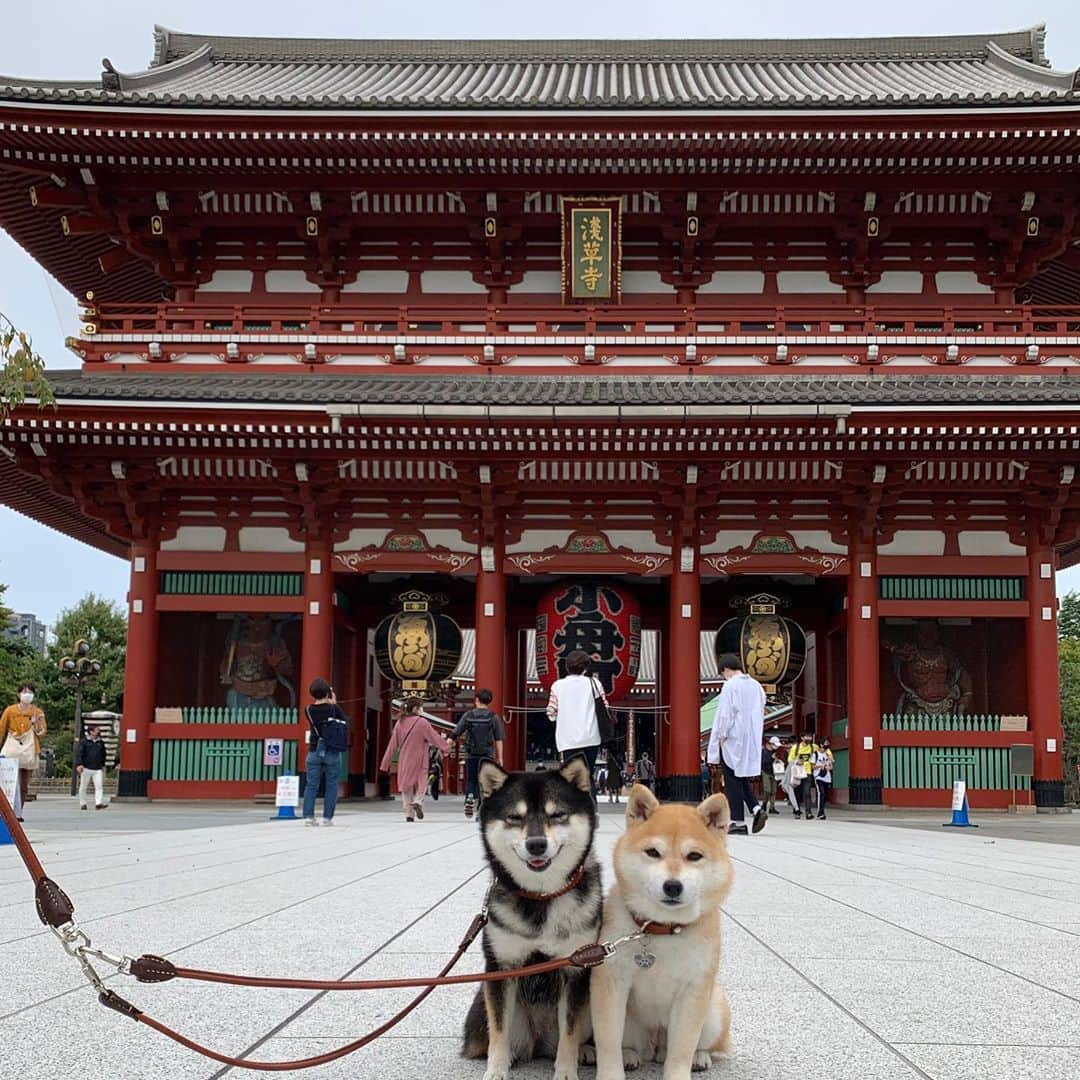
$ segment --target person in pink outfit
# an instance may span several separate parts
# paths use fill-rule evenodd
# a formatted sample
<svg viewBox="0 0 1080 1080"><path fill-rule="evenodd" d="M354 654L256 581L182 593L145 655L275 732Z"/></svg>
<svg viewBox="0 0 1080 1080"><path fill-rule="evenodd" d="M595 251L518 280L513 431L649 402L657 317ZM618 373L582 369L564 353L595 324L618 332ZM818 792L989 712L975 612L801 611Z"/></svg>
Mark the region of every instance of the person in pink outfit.
<svg viewBox="0 0 1080 1080"><path fill-rule="evenodd" d="M429 772L429 747L433 747L443 754L450 752L451 745L447 739L437 733L421 714L421 703L418 698L405 701L404 711L395 724L380 766L382 772L389 772L396 752L397 756L397 781L407 822L424 819L423 804Z"/></svg>

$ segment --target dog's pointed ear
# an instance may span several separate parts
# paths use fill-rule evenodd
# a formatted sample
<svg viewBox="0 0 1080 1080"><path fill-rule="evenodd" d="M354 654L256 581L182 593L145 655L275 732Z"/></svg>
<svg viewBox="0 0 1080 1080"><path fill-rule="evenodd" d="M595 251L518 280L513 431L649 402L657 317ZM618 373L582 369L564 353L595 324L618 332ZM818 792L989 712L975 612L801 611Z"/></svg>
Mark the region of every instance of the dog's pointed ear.
<svg viewBox="0 0 1080 1080"><path fill-rule="evenodd" d="M658 800L649 788L641 784L635 784L632 789L628 798L626 816L626 823L628 827L641 823L647 820L660 805Z"/></svg>
<svg viewBox="0 0 1080 1080"><path fill-rule="evenodd" d="M582 755L575 755L560 768L559 773L564 779L584 792L592 794L591 778L586 758Z"/></svg>
<svg viewBox="0 0 1080 1080"><path fill-rule="evenodd" d="M713 831L726 834L730 820L730 809L728 801L723 794L714 794L698 805L697 810L708 828Z"/></svg>
<svg viewBox="0 0 1080 1080"><path fill-rule="evenodd" d="M487 798L500 789L509 777L509 773L493 760L485 758L481 762L478 772L478 781L482 796Z"/></svg>

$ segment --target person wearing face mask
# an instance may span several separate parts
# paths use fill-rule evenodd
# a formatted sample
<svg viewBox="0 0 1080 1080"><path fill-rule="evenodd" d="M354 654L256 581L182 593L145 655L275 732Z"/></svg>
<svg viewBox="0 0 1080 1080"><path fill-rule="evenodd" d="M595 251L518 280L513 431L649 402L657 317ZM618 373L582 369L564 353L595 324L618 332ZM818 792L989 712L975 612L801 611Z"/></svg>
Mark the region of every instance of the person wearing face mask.
<svg viewBox="0 0 1080 1080"><path fill-rule="evenodd" d="M30 778L37 766L40 753L40 740L47 730L45 716L41 709L34 704L34 686L25 682L18 689L18 702L7 707L0 717L0 755L18 760L19 767L20 797L24 806L28 799Z"/></svg>
<svg viewBox="0 0 1080 1080"><path fill-rule="evenodd" d="M80 740L76 752L76 770L80 778L78 793L80 809L84 811L88 809L87 797L89 784L93 781L95 793L95 810L107 809L108 805L104 798L103 781L107 755L107 748L101 737L100 730L95 724L87 728L86 736Z"/></svg>

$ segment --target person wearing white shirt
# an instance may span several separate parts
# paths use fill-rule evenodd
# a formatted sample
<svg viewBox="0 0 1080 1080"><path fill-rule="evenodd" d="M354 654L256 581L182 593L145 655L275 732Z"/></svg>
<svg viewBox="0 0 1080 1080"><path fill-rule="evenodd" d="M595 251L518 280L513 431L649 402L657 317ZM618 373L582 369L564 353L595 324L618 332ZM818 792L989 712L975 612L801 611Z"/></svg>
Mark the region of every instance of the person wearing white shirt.
<svg viewBox="0 0 1080 1080"><path fill-rule="evenodd" d="M756 798L750 781L760 774L766 696L760 684L744 672L741 660L734 654L725 654L718 659L718 666L725 681L717 708L707 753L708 763L722 765L731 815L730 834L746 835L748 831L743 807L750 809L753 818L752 831L758 834L766 823L768 814L764 804Z"/></svg>
<svg viewBox="0 0 1080 1080"><path fill-rule="evenodd" d="M596 712L596 698L607 701L600 681L589 674L591 657L582 650L574 650L567 655L565 661L566 676L555 681L552 686L546 711L549 718L555 723L557 748L564 763L576 755L583 755L586 759L593 784L593 798L596 799L595 768L601 739Z"/></svg>

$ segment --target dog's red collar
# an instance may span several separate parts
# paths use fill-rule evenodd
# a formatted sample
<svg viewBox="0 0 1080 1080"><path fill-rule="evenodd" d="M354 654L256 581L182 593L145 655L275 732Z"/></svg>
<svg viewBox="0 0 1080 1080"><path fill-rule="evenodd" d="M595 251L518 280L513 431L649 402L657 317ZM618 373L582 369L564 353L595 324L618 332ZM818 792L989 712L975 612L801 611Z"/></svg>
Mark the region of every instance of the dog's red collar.
<svg viewBox="0 0 1080 1080"><path fill-rule="evenodd" d="M585 871L584 866L579 866L570 877L565 886L558 891L547 893L541 893L533 892L520 888L516 890L517 895L521 898L533 901L549 901L564 896L576 888L584 877Z"/></svg>
<svg viewBox="0 0 1080 1080"><path fill-rule="evenodd" d="M640 918L631 912L631 916L640 931L648 935L661 936L677 935L682 933L685 928L684 924L666 924Z"/></svg>

